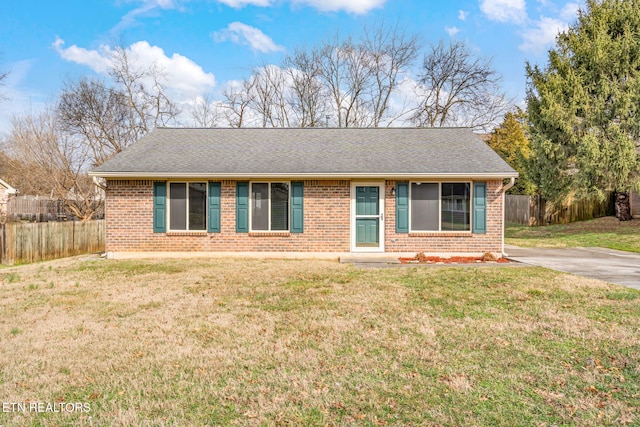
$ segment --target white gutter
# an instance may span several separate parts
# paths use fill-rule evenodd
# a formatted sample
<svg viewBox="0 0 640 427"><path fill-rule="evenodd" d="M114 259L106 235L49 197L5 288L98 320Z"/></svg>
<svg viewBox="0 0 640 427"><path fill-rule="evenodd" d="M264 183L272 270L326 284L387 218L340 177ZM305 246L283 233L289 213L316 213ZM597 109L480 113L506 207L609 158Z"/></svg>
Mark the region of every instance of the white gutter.
<svg viewBox="0 0 640 427"><path fill-rule="evenodd" d="M218 174L208 173L142 172L89 172L89 176L116 179L151 179L186 178L201 179L205 178L218 179L274 178L279 178L294 179L298 178L319 179L323 178L338 179L433 179L447 178L470 179L500 179L509 178L514 182L517 173L494 174L490 173L477 173L473 174L455 173L420 173L416 174L406 173L397 174L387 173L357 173L353 174L335 173L222 173Z"/></svg>
<svg viewBox="0 0 640 427"><path fill-rule="evenodd" d="M510 183L503 187L503 190L506 194L506 190L507 191L515 185L515 178L517 177L511 176L510 179Z"/></svg>

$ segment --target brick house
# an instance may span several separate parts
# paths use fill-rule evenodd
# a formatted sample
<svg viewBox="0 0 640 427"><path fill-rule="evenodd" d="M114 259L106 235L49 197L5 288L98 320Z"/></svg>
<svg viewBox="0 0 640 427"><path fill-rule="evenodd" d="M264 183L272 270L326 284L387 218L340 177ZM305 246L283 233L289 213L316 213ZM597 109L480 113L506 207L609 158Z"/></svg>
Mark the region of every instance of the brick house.
<svg viewBox="0 0 640 427"><path fill-rule="evenodd" d="M468 128L397 128L211 129L158 128L90 173L106 180L106 243L108 256L138 255L142 252L244 252L313 253L326 256L357 252L412 254L420 252L442 255L475 255L487 252L503 254L503 211L504 193L518 174Z"/></svg>
<svg viewBox="0 0 640 427"><path fill-rule="evenodd" d="M7 205L10 198L18 193L18 191L1 178L0 180L0 218L4 218L8 214L7 209Z"/></svg>

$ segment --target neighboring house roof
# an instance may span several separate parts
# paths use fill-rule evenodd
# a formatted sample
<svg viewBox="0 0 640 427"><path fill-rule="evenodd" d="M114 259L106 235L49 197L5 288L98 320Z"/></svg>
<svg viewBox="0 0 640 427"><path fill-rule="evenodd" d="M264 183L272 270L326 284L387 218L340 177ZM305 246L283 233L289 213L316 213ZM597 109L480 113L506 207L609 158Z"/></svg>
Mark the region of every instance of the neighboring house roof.
<svg viewBox="0 0 640 427"><path fill-rule="evenodd" d="M517 172L499 157L482 139L467 128L205 128L158 128L92 171L90 175L112 178L123 177L216 177L220 178L277 177L360 177L364 178L385 177L489 177L504 178L517 176Z"/></svg>
<svg viewBox="0 0 640 427"><path fill-rule="evenodd" d="M6 190L7 194L17 194L18 192L18 190L13 187L7 183L7 182L0 178L0 186L3 186Z"/></svg>

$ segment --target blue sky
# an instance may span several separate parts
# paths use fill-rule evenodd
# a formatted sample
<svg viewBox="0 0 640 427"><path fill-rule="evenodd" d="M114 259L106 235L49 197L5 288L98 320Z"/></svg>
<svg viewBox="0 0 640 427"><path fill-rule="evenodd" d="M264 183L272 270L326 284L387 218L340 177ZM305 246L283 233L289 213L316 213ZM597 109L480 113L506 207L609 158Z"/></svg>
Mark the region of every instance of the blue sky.
<svg viewBox="0 0 640 427"><path fill-rule="evenodd" d="M8 100L0 102L0 134L9 132L11 115L40 109L48 103L53 103L66 80L87 76L106 77L109 53L115 45L121 45L135 54L141 65L157 63L167 72L167 83L172 94L181 103L205 93L217 97L226 83L249 76L251 68L264 64L277 64L297 47L312 46L336 34L359 36L365 27L379 24L398 25L409 33L418 35L425 45L453 39L465 42L481 57L492 58L495 69L502 75L504 90L519 103L525 96L524 62L545 64L547 51L553 44L555 35L576 19L581 0L473 0L451 1L409 0L77 0L52 1L7 0L1 7L0 69L11 73L0 90Z"/></svg>

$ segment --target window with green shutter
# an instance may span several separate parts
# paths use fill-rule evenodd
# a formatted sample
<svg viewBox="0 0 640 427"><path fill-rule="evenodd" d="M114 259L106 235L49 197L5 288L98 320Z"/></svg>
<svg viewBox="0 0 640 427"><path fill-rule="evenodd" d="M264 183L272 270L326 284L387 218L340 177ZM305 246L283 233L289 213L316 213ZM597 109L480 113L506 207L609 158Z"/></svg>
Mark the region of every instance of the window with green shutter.
<svg viewBox="0 0 640 427"><path fill-rule="evenodd" d="M166 182L154 182L153 191L153 233L162 233L166 232L166 220L167 216L166 203Z"/></svg>
<svg viewBox="0 0 640 427"><path fill-rule="evenodd" d="M471 182L411 182L408 186L408 205L404 201L405 189L404 185L397 186L396 191L397 204L396 213L399 218L397 222L397 230L404 230L404 219L408 217L407 222L407 230L413 232L471 232L472 228L471 219ZM403 214L406 207L408 214Z"/></svg>
<svg viewBox="0 0 640 427"><path fill-rule="evenodd" d="M209 182L208 203L208 227L207 231L210 233L218 233L222 230L220 229L221 215L221 184L218 182Z"/></svg>
<svg viewBox="0 0 640 427"><path fill-rule="evenodd" d="M407 182L396 183L396 233L409 233L409 187Z"/></svg>
<svg viewBox="0 0 640 427"><path fill-rule="evenodd" d="M288 182L251 182L249 186L249 231L291 231L291 214L299 214L302 200L296 197L297 206L295 212L291 204L293 200L291 193L291 184Z"/></svg>
<svg viewBox="0 0 640 427"><path fill-rule="evenodd" d="M168 229L171 231L201 231L205 232L207 229L207 186L206 182L170 182L168 185Z"/></svg>
<svg viewBox="0 0 640 427"><path fill-rule="evenodd" d="M304 211L303 207L304 189L303 182L291 182L291 222L290 229L291 233L302 233L304 229Z"/></svg>
<svg viewBox="0 0 640 427"><path fill-rule="evenodd" d="M241 233L249 233L249 182L237 182L236 187L236 232Z"/></svg>
<svg viewBox="0 0 640 427"><path fill-rule="evenodd" d="M474 198L473 233L483 234L486 233L486 219L487 213L486 190L486 182L474 182Z"/></svg>

